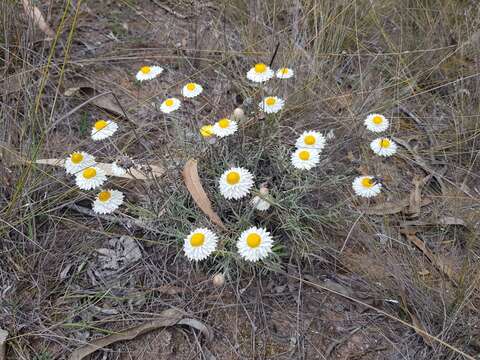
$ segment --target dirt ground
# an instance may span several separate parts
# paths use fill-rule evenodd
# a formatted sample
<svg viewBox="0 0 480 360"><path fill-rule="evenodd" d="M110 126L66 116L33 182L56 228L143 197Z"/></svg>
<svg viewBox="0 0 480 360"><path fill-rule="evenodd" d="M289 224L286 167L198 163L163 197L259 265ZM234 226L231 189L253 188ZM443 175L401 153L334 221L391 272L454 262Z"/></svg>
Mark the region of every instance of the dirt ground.
<svg viewBox="0 0 480 360"><path fill-rule="evenodd" d="M342 1L245 1L145 0L67 1L33 1L54 33L40 29L20 4L6 1L2 7L2 128L1 135L0 328L8 331L5 359L51 360L69 358L74 350L155 319L173 308L182 313L170 324L100 348L84 359L228 359L480 359L479 275L480 183L480 90L479 21L480 7L476 1ZM242 265L228 258L202 265L191 263L179 254L179 243L186 226L203 216L183 185L181 171L186 159L195 157L205 178L219 172L208 162L225 154L234 159L253 157L263 132L246 124L243 141L232 140L230 154L224 145L208 144L198 135L198 127L242 107L254 123L256 94L245 81L245 72L255 61L271 59L278 42L277 62L292 62L299 76L277 90L292 103L280 124L276 144L262 143L265 153L287 158L292 144L287 135L311 126L333 135L318 177L308 184L309 178L282 179L283 166L267 154L258 165L279 200L278 211L252 218L275 226L284 243L281 261L266 264L264 268ZM130 206L120 216L106 219L78 209L88 207L88 198L74 191L61 168L20 164L17 159L62 158L79 148L112 161L126 154L138 163L158 165L166 172L154 181L117 180L115 185L127 194ZM369 152L360 114L370 113L370 109L387 112L393 121L393 135L402 151L392 160L375 160ZM190 77L204 85L207 96L192 100L180 114L167 119L159 110L159 100L171 95ZM378 199L363 201L351 196L351 177L368 172L381 175L387 189ZM100 147L88 137L91 119L109 117L122 125L117 139ZM144 63L157 63L167 70L156 80L138 85L133 76ZM217 212L233 227L245 220L234 218L241 208L230 207L213 198ZM298 199L290 200L290 192L305 182ZM215 187L214 180L204 180L210 195ZM211 280L217 273L226 276L220 285Z"/></svg>

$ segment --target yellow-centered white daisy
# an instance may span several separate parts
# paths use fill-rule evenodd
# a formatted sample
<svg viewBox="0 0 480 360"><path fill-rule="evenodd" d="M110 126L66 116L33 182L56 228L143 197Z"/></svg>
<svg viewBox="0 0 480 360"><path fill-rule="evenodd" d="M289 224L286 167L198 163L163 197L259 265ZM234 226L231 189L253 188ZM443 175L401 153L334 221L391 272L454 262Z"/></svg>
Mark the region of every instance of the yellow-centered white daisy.
<svg viewBox="0 0 480 360"><path fill-rule="evenodd" d="M371 114L369 115L368 115L364 122L364 123L368 130L372 131L373 132L382 132L388 129L389 125L389 120L384 116L380 114Z"/></svg>
<svg viewBox="0 0 480 360"><path fill-rule="evenodd" d="M217 235L210 230L206 228L197 228L188 235L184 241L183 249L186 257L190 260L197 261L203 260L205 259L214 252L217 246L218 239Z"/></svg>
<svg viewBox="0 0 480 360"><path fill-rule="evenodd" d="M221 138L234 134L237 131L238 127L237 122L233 120L226 118L222 118L214 124L212 130L214 134L215 135Z"/></svg>
<svg viewBox="0 0 480 360"><path fill-rule="evenodd" d="M284 104L284 100L278 97L274 96L268 96L263 99L259 104L260 109L264 111L266 113L276 113L280 111L283 108Z"/></svg>
<svg viewBox="0 0 480 360"><path fill-rule="evenodd" d="M94 166L96 164L94 156L82 151L78 152L73 152L65 161L65 167L67 174L75 174L84 169L88 167Z"/></svg>
<svg viewBox="0 0 480 360"><path fill-rule="evenodd" d="M316 166L319 162L319 152L314 149L306 149L298 148L291 156L291 161L293 166L298 169L305 170L309 170Z"/></svg>
<svg viewBox="0 0 480 360"><path fill-rule="evenodd" d="M126 174L126 169L125 169L117 164L116 162L115 162L110 165L110 169L113 175L116 176L122 176Z"/></svg>
<svg viewBox="0 0 480 360"><path fill-rule="evenodd" d="M94 124L91 130L91 138L95 141L102 140L107 138L111 136L117 131L118 127L117 123L113 121L109 120L98 119Z"/></svg>
<svg viewBox="0 0 480 360"><path fill-rule="evenodd" d="M325 137L320 133L316 131L305 131L296 141L296 147L299 149L314 149L321 153L325 145L326 141Z"/></svg>
<svg viewBox="0 0 480 360"><path fill-rule="evenodd" d="M175 98L167 98L167 99L163 101L160 107L160 110L164 113L170 113L179 109L181 105L181 101L179 99Z"/></svg>
<svg viewBox="0 0 480 360"><path fill-rule="evenodd" d="M96 188L103 185L107 178L105 172L101 168L93 166L94 167L89 167L77 173L76 178L76 183L79 188L84 190L88 190Z"/></svg>
<svg viewBox="0 0 480 360"><path fill-rule="evenodd" d="M369 144L371 148L374 153L380 156L387 157L391 156L395 154L397 150L397 145L395 142L388 138L384 137L381 137L374 140Z"/></svg>
<svg viewBox="0 0 480 360"><path fill-rule="evenodd" d="M203 126L200 129L200 133L204 138L208 138L213 136L214 135L213 126L214 125L208 124Z"/></svg>
<svg viewBox="0 0 480 360"><path fill-rule="evenodd" d="M355 193L359 196L369 198L376 196L381 192L382 184L379 182L375 181L374 177L370 176L360 176L355 178L352 184L353 189Z"/></svg>
<svg viewBox="0 0 480 360"><path fill-rule="evenodd" d="M219 186L221 194L227 199L239 199L245 197L250 191L253 185L254 185L253 176L249 171L243 168L239 167L233 167L223 173L219 181Z"/></svg>
<svg viewBox="0 0 480 360"><path fill-rule="evenodd" d="M203 91L203 87L200 85L196 83L190 82L191 83L187 83L182 89L182 95L187 98L193 98L197 96Z"/></svg>
<svg viewBox="0 0 480 360"><path fill-rule="evenodd" d="M284 67L279 69L278 69L276 73L276 77L280 79L288 79L294 76L294 72L293 70L289 68Z"/></svg>
<svg viewBox="0 0 480 360"><path fill-rule="evenodd" d="M108 214L112 213L120 207L124 199L124 195L121 191L108 189L107 190L103 190L98 193L96 198L93 203L92 207L94 212L100 214Z"/></svg>
<svg viewBox="0 0 480 360"><path fill-rule="evenodd" d="M263 228L252 227L242 232L237 242L237 248L239 253L241 257L248 261L254 262L265 259L272 251L273 241L272 237L268 231Z"/></svg>
<svg viewBox="0 0 480 360"><path fill-rule="evenodd" d="M136 80L140 81L151 80L155 78L162 73L164 69L162 67L158 66L142 66L139 70L136 75Z"/></svg>
<svg viewBox="0 0 480 360"><path fill-rule="evenodd" d="M259 83L264 82L268 80L274 76L274 73L272 69L267 65L263 63L257 63L256 65L247 72L247 79L251 80L251 81Z"/></svg>

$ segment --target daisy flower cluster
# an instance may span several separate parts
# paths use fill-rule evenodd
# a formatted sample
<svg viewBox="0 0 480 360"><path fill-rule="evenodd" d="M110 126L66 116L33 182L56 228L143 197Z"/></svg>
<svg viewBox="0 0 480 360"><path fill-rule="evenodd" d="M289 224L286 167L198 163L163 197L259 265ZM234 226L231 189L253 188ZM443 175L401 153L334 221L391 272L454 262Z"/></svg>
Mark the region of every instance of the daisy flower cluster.
<svg viewBox="0 0 480 360"><path fill-rule="evenodd" d="M296 150L292 153L291 158L291 162L294 167L301 170L309 170L317 166L320 160L319 156L321 152L325 146L326 140L324 136L320 132L314 131L306 131L295 141Z"/></svg>
<svg viewBox="0 0 480 360"><path fill-rule="evenodd" d="M253 226L242 232L239 236L236 243L237 250L240 257L248 261L255 262L266 258L272 251L273 239L269 232L264 228ZM255 184L253 175L248 169L241 167L231 167L222 174L218 181L218 190L226 200L239 200L249 195ZM208 229L204 228L199 228L194 230L185 238L183 248L186 257L195 261L204 260L215 251L218 241L218 236ZM235 134L239 127L237 119L243 117L243 111L237 110L237 114L233 113L233 118L224 117L212 124L205 124L200 129L200 133L205 139L214 136L222 138ZM247 79L256 83L263 83L275 76L279 79L290 79L294 74L292 69L283 67L275 71L265 64L258 63L246 73ZM305 141L308 147L307 151L312 154L311 162L318 163L318 155L324 145L325 140L321 134L314 132L309 132ZM275 114L283 109L285 102L281 97L270 95L263 98L258 105L260 110L267 114ZM261 186L258 194L252 197L249 202L252 207L260 211L267 211L272 204L268 201L268 190L265 186ZM181 92L185 95L186 91L194 91L194 85L188 89L184 88ZM312 143L309 138L314 139Z"/></svg>
<svg viewBox="0 0 480 360"><path fill-rule="evenodd" d="M368 198L374 197L381 193L382 187L382 183L377 178L367 175L365 176L360 176L355 178L352 184L352 187L356 195L363 197ZM371 150L377 155L381 157L389 157L394 155L397 150L397 144L391 139L388 137L382 136L372 140L370 143ZM367 116L368 117L364 120L364 124L368 131L378 134L384 132L389 128L390 124L389 120L383 115L374 113Z"/></svg>
<svg viewBox="0 0 480 360"><path fill-rule="evenodd" d="M248 262L256 262L267 258L272 251L273 243L273 239L271 235L266 229L257 227L250 227L242 232L236 240L236 246L239 256ZM206 228L197 228L190 233L184 240L183 250L187 258L194 261L199 261L204 260L210 256L217 248L218 242L218 236L212 231Z"/></svg>
<svg viewBox="0 0 480 360"><path fill-rule="evenodd" d="M93 211L98 214L108 214L112 213L120 207L124 200L124 194L118 190L102 188L107 181L107 177L105 169L99 166L96 161L94 156L84 151L73 151L65 160L64 165L66 173L75 177L75 184L82 190L97 190L92 206ZM98 119L92 124L91 133L91 139L97 143L112 136L118 131L118 125L115 121L102 119ZM108 165L110 172L116 176L123 176L127 171L114 163Z"/></svg>
<svg viewBox="0 0 480 360"><path fill-rule="evenodd" d="M75 151L68 156L65 160L64 165L66 173L74 176L76 185L82 190L89 190L100 189L96 194L92 206L93 211L98 214L107 214L112 213L122 205L124 199L124 195L121 191L112 189L101 189L107 180L107 176L105 170L97 164L94 156L83 151ZM91 131L91 138L95 141L100 141L110 137L119 129L117 123L113 121L100 119L93 124ZM127 172L115 163L109 165L112 173L117 176L121 176Z"/></svg>

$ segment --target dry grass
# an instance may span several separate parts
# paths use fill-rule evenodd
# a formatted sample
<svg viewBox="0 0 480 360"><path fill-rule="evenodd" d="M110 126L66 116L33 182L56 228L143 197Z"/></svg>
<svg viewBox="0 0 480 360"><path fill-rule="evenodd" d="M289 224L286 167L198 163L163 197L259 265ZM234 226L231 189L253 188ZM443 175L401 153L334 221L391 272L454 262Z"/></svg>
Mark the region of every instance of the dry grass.
<svg viewBox="0 0 480 360"><path fill-rule="evenodd" d="M178 307L213 328L215 341L208 343L188 329L170 329L98 352L92 359L148 359L152 358L285 359L453 359L474 358L480 349L478 308L480 189L479 137L480 133L479 33L480 9L476 1L436 0L373 1L357 0L219 1L215 2L130 0L119 2L36 2L57 35L51 42L24 14L21 6L10 1L1 3L1 66L3 73L0 138L0 327L9 331L7 359L64 359L75 347L153 317L165 308ZM79 191L60 169L15 163L16 153L27 159L63 157L79 147L107 162L124 155L166 168L166 175L153 181L113 181L113 185L125 192L129 201L113 222L72 211L72 205L88 206L93 195ZM184 237L193 226L213 226L198 209L182 183L181 170L187 158L196 157L206 191L228 230L221 232L224 248L203 264L190 264L179 251ZM216 191L216 180L228 165L240 165L254 171L257 184L267 182L274 204L266 215L252 211L247 201L228 203ZM234 244L238 232L252 224L265 226L276 236L275 255L261 265L249 266L236 256ZM317 170L306 173L294 171L288 160L298 133L311 128L336 135L330 140ZM361 123L370 112L382 112L392 120L390 134L402 144L396 157L380 161L367 147L371 138ZM124 235L134 237L142 252L142 259L108 276L100 267L98 249L108 247L108 239ZM239 105L248 113L239 135L210 144L199 138L198 127L230 113ZM255 87L245 79L245 73L254 61L269 62L279 43L273 66L290 65L296 70L295 80ZM159 100L178 91L187 78L205 84L207 95L186 105L177 115L166 118L159 112ZM387 215L368 215L365 209L410 199L416 177L432 176L422 189L421 198L430 201L417 213L399 212ZM363 171L383 177L386 190L373 201L358 200L351 191L352 178ZM98 93L113 91L128 114L128 119L87 102L93 92L65 96L65 90L88 85ZM90 122L99 116L118 120L121 129L113 141L100 144L89 141ZM265 92L288 98L285 112L259 120L256 103ZM131 81L138 66L153 60L168 69L159 79L142 86ZM430 260L404 233L414 233L434 255ZM226 286L214 288L209 277L221 271L226 277ZM126 219L140 219L143 229L127 225Z"/></svg>

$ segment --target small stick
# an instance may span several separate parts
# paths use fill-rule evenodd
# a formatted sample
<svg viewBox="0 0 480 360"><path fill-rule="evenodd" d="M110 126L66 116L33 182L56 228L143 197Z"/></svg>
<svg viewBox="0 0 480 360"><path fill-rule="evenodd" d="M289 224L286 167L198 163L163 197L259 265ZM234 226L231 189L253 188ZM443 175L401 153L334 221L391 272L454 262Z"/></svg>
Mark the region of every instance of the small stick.
<svg viewBox="0 0 480 360"><path fill-rule="evenodd" d="M273 54L270 62L269 65L271 67L276 57L280 44L280 42L278 42L276 46L275 50Z"/></svg>

